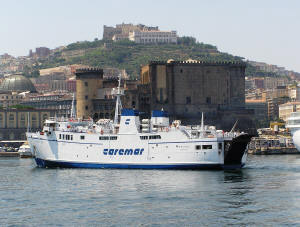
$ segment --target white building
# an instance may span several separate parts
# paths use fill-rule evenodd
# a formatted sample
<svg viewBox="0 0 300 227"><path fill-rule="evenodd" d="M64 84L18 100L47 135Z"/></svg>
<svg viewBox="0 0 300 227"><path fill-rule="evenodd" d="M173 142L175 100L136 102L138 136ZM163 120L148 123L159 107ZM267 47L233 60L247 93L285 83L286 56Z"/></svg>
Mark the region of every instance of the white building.
<svg viewBox="0 0 300 227"><path fill-rule="evenodd" d="M176 31L140 31L136 30L129 33L129 40L133 41L137 43L145 44L150 43L177 43L177 36Z"/></svg>

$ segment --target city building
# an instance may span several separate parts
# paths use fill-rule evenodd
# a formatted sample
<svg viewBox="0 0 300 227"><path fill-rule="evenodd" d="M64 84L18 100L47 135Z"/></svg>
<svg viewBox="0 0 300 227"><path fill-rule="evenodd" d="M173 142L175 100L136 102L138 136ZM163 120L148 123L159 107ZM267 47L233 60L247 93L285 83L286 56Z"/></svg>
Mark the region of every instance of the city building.
<svg viewBox="0 0 300 227"><path fill-rule="evenodd" d="M300 102L290 102L286 103L279 105L279 118L285 121L287 121L287 120L290 116L292 112L299 112L300 110Z"/></svg>
<svg viewBox="0 0 300 227"><path fill-rule="evenodd" d="M246 105L246 109L254 110L254 116L256 120L261 120L268 119L268 101L267 103L266 99L248 100L246 99L245 103Z"/></svg>
<svg viewBox="0 0 300 227"><path fill-rule="evenodd" d="M45 120L46 119L54 116L54 111L46 109L31 109L33 108L28 109L24 108L20 109L12 108L7 108L5 109L0 109L0 140L25 140L26 138L25 133L28 129L32 131L37 131L41 129Z"/></svg>
<svg viewBox="0 0 300 227"><path fill-rule="evenodd" d="M5 78L0 85L0 91L3 92L17 92L15 93L28 92L35 93L37 92L36 89L30 79L27 78L20 74L16 74Z"/></svg>
<svg viewBox="0 0 300 227"><path fill-rule="evenodd" d="M6 92L0 91L0 106L5 108L11 106L19 104L23 101L21 100L25 97L22 95L20 95L14 92Z"/></svg>

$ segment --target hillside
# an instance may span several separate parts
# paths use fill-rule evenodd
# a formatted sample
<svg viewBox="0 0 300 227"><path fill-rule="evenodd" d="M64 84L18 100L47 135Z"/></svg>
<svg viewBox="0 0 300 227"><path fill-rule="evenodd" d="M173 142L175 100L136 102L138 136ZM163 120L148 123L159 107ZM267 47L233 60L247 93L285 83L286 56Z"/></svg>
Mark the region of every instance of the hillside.
<svg viewBox="0 0 300 227"><path fill-rule="evenodd" d="M100 40L78 42L70 44L62 50L56 52L46 59L40 60L35 69L39 69L71 64L79 64L102 67L102 68L113 67L121 69L125 69L132 78L139 78L140 65L144 65L153 60L160 60L165 61L169 59L180 60L186 60L190 58L195 60L216 61L241 61L243 58L218 51L217 47L208 44L198 43L193 37L182 37L178 40L180 44L149 44L147 45L139 44L129 41L112 42ZM255 68L248 64L246 75L273 76L277 76L277 75L264 72L257 72Z"/></svg>

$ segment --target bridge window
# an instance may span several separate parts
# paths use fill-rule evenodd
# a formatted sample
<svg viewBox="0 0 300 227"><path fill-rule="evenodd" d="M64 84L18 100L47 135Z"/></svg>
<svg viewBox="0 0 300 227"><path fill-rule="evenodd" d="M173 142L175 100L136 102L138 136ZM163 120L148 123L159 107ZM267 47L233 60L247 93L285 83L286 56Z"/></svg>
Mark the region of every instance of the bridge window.
<svg viewBox="0 0 300 227"><path fill-rule="evenodd" d="M202 145L202 149L212 149L212 145Z"/></svg>
<svg viewBox="0 0 300 227"><path fill-rule="evenodd" d="M100 135L99 140L109 140L109 137L107 136L101 136Z"/></svg>
<svg viewBox="0 0 300 227"><path fill-rule="evenodd" d="M143 140L148 140L148 136L140 136L140 139Z"/></svg>
<svg viewBox="0 0 300 227"><path fill-rule="evenodd" d="M71 140L73 140L73 135L71 135Z"/></svg>
<svg viewBox="0 0 300 227"><path fill-rule="evenodd" d="M84 140L85 138L84 134L83 136L82 134L80 137L81 140Z"/></svg>
<svg viewBox="0 0 300 227"><path fill-rule="evenodd" d="M61 134L59 134L59 139L61 139Z"/></svg>
<svg viewBox="0 0 300 227"><path fill-rule="evenodd" d="M153 135L148 137L150 138L148 139L161 139L161 136L159 135Z"/></svg>
<svg viewBox="0 0 300 227"><path fill-rule="evenodd" d="M201 145L196 145L196 150L201 150Z"/></svg>
<svg viewBox="0 0 300 227"><path fill-rule="evenodd" d="M110 140L117 140L117 136L112 136L111 135Z"/></svg>

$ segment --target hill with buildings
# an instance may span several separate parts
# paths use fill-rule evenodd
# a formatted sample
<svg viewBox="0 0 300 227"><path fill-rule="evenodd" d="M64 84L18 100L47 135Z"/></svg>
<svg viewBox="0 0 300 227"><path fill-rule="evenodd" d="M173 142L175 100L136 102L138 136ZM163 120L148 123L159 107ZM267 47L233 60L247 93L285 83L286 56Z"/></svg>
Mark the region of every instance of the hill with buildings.
<svg viewBox="0 0 300 227"><path fill-rule="evenodd" d="M241 61L243 58L218 51L217 47L207 44L196 42L194 38L190 37L183 37L178 39L178 44L138 44L128 40L114 41L116 42L110 41L99 40L79 42L70 44L63 49L55 52L47 58L39 59L39 63L34 66L39 68L39 69L71 64L77 64L88 65L96 67L108 68L115 67L113 68L125 69L132 78L136 78L139 76L140 66L146 64L150 61L165 61L169 59L182 60L192 59L196 60L215 61Z"/></svg>

